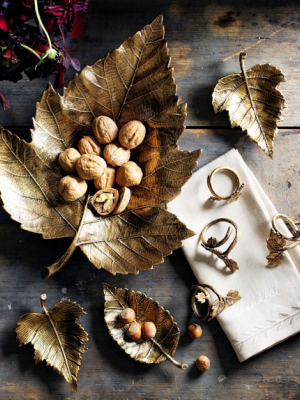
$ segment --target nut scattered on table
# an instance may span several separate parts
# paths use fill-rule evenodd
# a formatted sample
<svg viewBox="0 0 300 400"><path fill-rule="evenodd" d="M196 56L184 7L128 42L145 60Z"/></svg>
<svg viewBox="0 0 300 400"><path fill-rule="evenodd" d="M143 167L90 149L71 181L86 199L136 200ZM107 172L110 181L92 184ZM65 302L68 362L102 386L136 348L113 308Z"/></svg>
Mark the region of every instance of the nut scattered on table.
<svg viewBox="0 0 300 400"><path fill-rule="evenodd" d="M124 308L126 309L122 310L119 316L120 321L124 324L126 324L134 322L135 318L135 311L131 308Z"/></svg>
<svg viewBox="0 0 300 400"><path fill-rule="evenodd" d="M101 148L99 144L96 139L92 136L91 135L87 135L87 136L82 137L78 143L78 148L81 155L86 154L92 154L100 156L101 154Z"/></svg>
<svg viewBox="0 0 300 400"><path fill-rule="evenodd" d="M131 196L131 192L129 188L125 187L121 187L119 190L119 200L117 205L113 212L115 214L119 214L123 212L127 207L129 203Z"/></svg>
<svg viewBox="0 0 300 400"><path fill-rule="evenodd" d="M76 165L76 169L78 174L82 179L89 180L93 180L98 178L105 172L106 164L105 160L102 158L93 154L84 154L77 160Z"/></svg>
<svg viewBox="0 0 300 400"><path fill-rule="evenodd" d="M135 148L141 144L145 138L146 130L145 126L139 121L130 121L123 126L120 130L118 136L120 144L124 147L128 149L132 149Z"/></svg>
<svg viewBox="0 0 300 400"><path fill-rule="evenodd" d="M134 341L138 341L141 337L141 325L137 322L132 322L129 327L127 331L126 332L128 338Z"/></svg>
<svg viewBox="0 0 300 400"><path fill-rule="evenodd" d="M134 162L132 161L128 161L120 167L118 169L116 175L116 181L118 185L123 186L129 187L137 185L139 185L142 179L143 175L141 168Z"/></svg>
<svg viewBox="0 0 300 400"><path fill-rule="evenodd" d="M130 150L123 147L120 144L116 143L110 143L105 146L103 153L103 155L107 163L115 167L118 167L129 161L131 154Z"/></svg>
<svg viewBox="0 0 300 400"><path fill-rule="evenodd" d="M61 167L64 171L71 174L76 172L76 164L77 160L81 157L80 153L74 148L71 147L60 153L58 160Z"/></svg>
<svg viewBox="0 0 300 400"><path fill-rule="evenodd" d="M210 359L204 355L200 355L197 359L196 361L196 365L199 370L199 371L203 372L208 370L210 367Z"/></svg>
<svg viewBox="0 0 300 400"><path fill-rule="evenodd" d="M202 335L202 331L201 327L197 324L193 323L194 324L189 325L187 332L192 339L197 339L201 337Z"/></svg>
<svg viewBox="0 0 300 400"><path fill-rule="evenodd" d="M100 116L96 118L95 118L93 122L92 127L94 135L99 143L101 144L105 144L110 143L116 139L118 134L118 128L115 122L110 118L106 116Z"/></svg>
<svg viewBox="0 0 300 400"><path fill-rule="evenodd" d="M77 176L73 176L67 175L60 180L58 188L58 191L65 201L74 201L76 200L85 194L87 190L87 185L86 181L82 179Z"/></svg>
<svg viewBox="0 0 300 400"><path fill-rule="evenodd" d="M107 188L96 192L96 193L92 198L91 203L99 215L107 215L111 213L113 211L117 204L119 196L118 191L117 189L111 188Z"/></svg>
<svg viewBox="0 0 300 400"><path fill-rule="evenodd" d="M145 340L147 340L155 337L156 333L156 329L157 331L155 324L152 322L144 322L142 326L142 335Z"/></svg>

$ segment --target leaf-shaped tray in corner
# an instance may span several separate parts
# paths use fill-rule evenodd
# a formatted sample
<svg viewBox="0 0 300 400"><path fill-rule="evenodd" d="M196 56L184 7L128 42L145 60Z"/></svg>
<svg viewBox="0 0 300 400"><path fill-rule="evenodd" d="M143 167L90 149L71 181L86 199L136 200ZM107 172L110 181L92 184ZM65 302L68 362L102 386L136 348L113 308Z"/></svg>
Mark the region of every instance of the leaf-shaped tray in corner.
<svg viewBox="0 0 300 400"><path fill-rule="evenodd" d="M173 215L166 210L166 205L180 193L182 185L188 180L201 152L179 151L177 143L183 131L186 114L186 104L179 104L172 75L161 15L149 25L124 41L120 48L107 55L91 66L86 66L69 84L62 97L56 93L50 84L37 106L31 143L27 143L4 128L0 128L0 188L4 207L14 220L20 222L23 229L41 234L48 239L72 237L73 241L65 254L56 262L43 270L43 277L48 277L60 269L78 247L98 269L103 268L112 273L136 273L144 269L150 269L156 264L163 262L163 258L180 246L182 240L194 234ZM114 120L119 128L130 120L141 120L146 127L146 136L144 141L137 149L132 151L132 159L142 168L144 176L140 185L133 187L130 203L123 214L103 217L95 216L90 207L88 195L74 202L66 202L58 195L58 185L61 175L57 162L59 153L71 146L83 135L90 134L93 120L100 115L106 115Z"/></svg>
<svg viewBox="0 0 300 400"><path fill-rule="evenodd" d="M105 302L104 308L105 320L110 334L123 350L132 358L140 362L150 364L158 364L168 359L174 365L182 369L186 369L188 365L177 362L173 357L177 348L180 336L180 331L169 312L159 305L159 303L148 297L144 294L127 289L113 287L103 282ZM147 340L141 339L137 342L129 340L126 335L127 325L124 326L119 319L120 312L126 308L132 308L135 312L135 321L140 323L141 325L145 322L153 322L157 330L154 338Z"/></svg>

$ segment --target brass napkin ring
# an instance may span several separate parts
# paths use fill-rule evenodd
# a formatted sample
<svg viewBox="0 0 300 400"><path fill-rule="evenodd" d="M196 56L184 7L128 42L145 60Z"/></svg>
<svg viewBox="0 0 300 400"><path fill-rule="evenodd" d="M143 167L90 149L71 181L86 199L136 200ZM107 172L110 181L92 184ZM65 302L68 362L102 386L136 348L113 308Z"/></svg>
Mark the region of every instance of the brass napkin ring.
<svg viewBox="0 0 300 400"><path fill-rule="evenodd" d="M194 314L199 318L205 321L210 321L213 319L225 309L240 300L241 298L238 291L230 290L226 296L222 296L217 292L215 288L210 285L205 284L198 285L192 286L193 291L191 303ZM213 304L212 301L208 291L207 292L206 288L210 289L217 297ZM199 308L203 310L199 312ZM200 303L200 306L197 304Z"/></svg>
<svg viewBox="0 0 300 400"><path fill-rule="evenodd" d="M228 258L229 253L233 249L237 242L238 236L238 228L236 224L232 220L224 218L221 218L214 220L207 224L202 230L200 234L200 238L201 244L205 249L215 255L222 260L229 269L234 273L239 268L237 264L234 260ZM232 231L233 231L231 227L229 227L223 239L219 241L214 237L210 237L206 241L205 235L209 228L214 225L220 222L227 222L233 226L235 233L235 235L232 242L226 250L222 252L215 249L226 243L231 235Z"/></svg>
<svg viewBox="0 0 300 400"><path fill-rule="evenodd" d="M281 264L284 258L284 252L289 250L297 246L300 242L300 232L297 228L293 221L287 216L282 214L276 214L272 219L272 226L269 233L267 240L267 246L269 253L267 257L268 263L268 267L273 267L277 266ZM292 231L292 236L289 237L284 234L280 230L277 225L277 220L282 220L286 224L290 226ZM295 242L287 246L287 241Z"/></svg>
<svg viewBox="0 0 300 400"><path fill-rule="evenodd" d="M229 202L233 202L237 200L240 196L244 187L244 183L241 183L239 175L232 169L227 167L219 167L215 169L214 169L210 175L208 175L207 180L207 184L209 189L213 196L210 197L211 200L219 201L224 200ZM216 192L213 187L213 179L216 173L222 171L227 171L233 174L236 180L236 187L234 191L228 196L222 196L217 193Z"/></svg>

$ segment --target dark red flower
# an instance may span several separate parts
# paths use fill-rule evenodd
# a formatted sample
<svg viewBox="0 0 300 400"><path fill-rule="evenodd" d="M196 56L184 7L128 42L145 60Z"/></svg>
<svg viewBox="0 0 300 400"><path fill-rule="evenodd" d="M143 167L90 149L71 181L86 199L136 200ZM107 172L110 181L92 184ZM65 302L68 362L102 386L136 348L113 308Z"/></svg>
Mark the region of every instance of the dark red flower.
<svg viewBox="0 0 300 400"><path fill-rule="evenodd" d="M55 69L57 72L54 82L54 88L60 88L63 86L64 78L64 73L66 72L66 68L61 64L59 63L55 65Z"/></svg>
<svg viewBox="0 0 300 400"><path fill-rule="evenodd" d="M0 94L0 101L4 110L9 109L7 108L11 108L10 107L9 103L2 94L1 92Z"/></svg>
<svg viewBox="0 0 300 400"><path fill-rule="evenodd" d="M72 27L71 34L72 37L78 39L82 37L86 30L87 26L87 17L86 12L82 11L78 11L75 15L74 20Z"/></svg>

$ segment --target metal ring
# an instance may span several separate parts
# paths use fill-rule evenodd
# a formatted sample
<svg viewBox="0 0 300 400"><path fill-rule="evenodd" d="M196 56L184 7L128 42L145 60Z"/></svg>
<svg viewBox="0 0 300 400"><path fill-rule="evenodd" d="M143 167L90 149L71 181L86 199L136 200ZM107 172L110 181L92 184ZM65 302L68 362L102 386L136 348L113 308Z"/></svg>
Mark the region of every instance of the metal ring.
<svg viewBox="0 0 300 400"><path fill-rule="evenodd" d="M244 186L244 182L242 184L239 176L232 168L226 167L219 167L215 169L214 169L210 175L208 175L207 180L207 184L209 189L213 196L209 197L213 200L219 201L223 200L230 201L236 201L239 197L241 194L242 190ZM228 196L222 196L217 193L216 192L213 188L213 179L216 173L221 171L227 171L231 172L234 176L236 180L236 187L234 191Z"/></svg>
<svg viewBox="0 0 300 400"><path fill-rule="evenodd" d="M289 241L299 242L300 240L300 235L298 230L296 226L292 220L287 216L283 214L277 214L273 216L272 221L272 226L275 232L276 232L282 236L285 239ZM284 234L278 227L276 223L277 219L281 219L285 224L289 224L292 229L293 235L292 237L289 237Z"/></svg>

